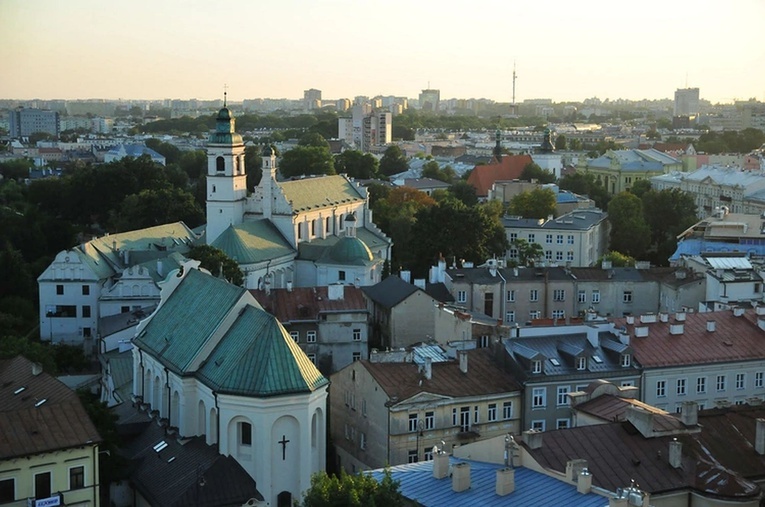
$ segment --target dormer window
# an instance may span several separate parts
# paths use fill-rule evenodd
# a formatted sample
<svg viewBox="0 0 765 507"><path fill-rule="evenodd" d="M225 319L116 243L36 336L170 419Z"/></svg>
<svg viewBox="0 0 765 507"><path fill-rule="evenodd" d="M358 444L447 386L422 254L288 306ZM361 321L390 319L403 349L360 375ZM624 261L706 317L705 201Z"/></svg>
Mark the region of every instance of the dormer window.
<svg viewBox="0 0 765 507"><path fill-rule="evenodd" d="M631 366L631 358L630 354L622 354L620 363L622 367L627 367Z"/></svg>
<svg viewBox="0 0 765 507"><path fill-rule="evenodd" d="M538 360L534 360L533 362L532 360L532 373L533 373L537 374L542 372L542 361Z"/></svg>
<svg viewBox="0 0 765 507"><path fill-rule="evenodd" d="M579 370L585 370L586 368L586 357L579 357L577 358L576 359L576 369Z"/></svg>

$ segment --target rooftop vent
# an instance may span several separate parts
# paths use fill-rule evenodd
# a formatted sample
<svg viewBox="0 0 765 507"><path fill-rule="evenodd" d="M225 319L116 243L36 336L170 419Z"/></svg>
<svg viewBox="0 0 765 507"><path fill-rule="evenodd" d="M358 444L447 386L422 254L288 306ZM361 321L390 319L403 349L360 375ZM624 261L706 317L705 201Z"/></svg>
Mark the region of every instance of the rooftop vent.
<svg viewBox="0 0 765 507"><path fill-rule="evenodd" d="M639 327L635 327L635 337L647 337L649 334L649 327L647 326L637 326Z"/></svg>
<svg viewBox="0 0 765 507"><path fill-rule="evenodd" d="M681 312L677 312L675 315L675 320L677 321L684 322L686 319L686 312L682 311Z"/></svg>
<svg viewBox="0 0 765 507"><path fill-rule="evenodd" d="M660 322L665 323L667 323L669 320L669 314L666 312L662 312L659 314L659 318Z"/></svg>
<svg viewBox="0 0 765 507"><path fill-rule="evenodd" d="M682 322L678 323L677 322L670 325L670 335L682 335L684 332L684 325Z"/></svg>
<svg viewBox="0 0 765 507"><path fill-rule="evenodd" d="M714 332L716 329L716 321L712 320L708 320L706 323L706 328L708 332Z"/></svg>

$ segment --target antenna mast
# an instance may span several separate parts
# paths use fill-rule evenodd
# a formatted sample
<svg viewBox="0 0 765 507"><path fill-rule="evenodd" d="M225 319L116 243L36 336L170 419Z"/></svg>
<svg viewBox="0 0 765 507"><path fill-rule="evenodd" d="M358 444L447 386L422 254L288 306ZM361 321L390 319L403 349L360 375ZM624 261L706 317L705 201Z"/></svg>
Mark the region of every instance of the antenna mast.
<svg viewBox="0 0 765 507"><path fill-rule="evenodd" d="M516 77L517 79L516 70L516 64L514 60L512 79L512 113L516 115Z"/></svg>

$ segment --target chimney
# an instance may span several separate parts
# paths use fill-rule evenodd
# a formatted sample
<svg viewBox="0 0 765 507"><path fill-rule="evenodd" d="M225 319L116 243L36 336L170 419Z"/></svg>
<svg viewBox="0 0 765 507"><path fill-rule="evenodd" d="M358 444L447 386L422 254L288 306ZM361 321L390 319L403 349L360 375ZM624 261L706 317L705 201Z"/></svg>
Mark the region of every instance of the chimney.
<svg viewBox="0 0 765 507"><path fill-rule="evenodd" d="M659 318L660 322L665 323L667 323L669 320L669 314L666 312L660 312L659 314Z"/></svg>
<svg viewBox="0 0 765 507"><path fill-rule="evenodd" d="M684 324L681 322L676 322L672 324L670 324L670 335L682 335L684 331Z"/></svg>
<svg viewBox="0 0 765 507"><path fill-rule="evenodd" d="M163 275L164 277L163 263L161 259L158 259L157 262L156 266L157 274L162 277Z"/></svg>
<svg viewBox="0 0 765 507"><path fill-rule="evenodd" d="M635 332L635 337L647 337L649 334L649 327L647 326L636 326L634 330Z"/></svg>
<svg viewBox="0 0 765 507"><path fill-rule="evenodd" d="M468 372L468 358L467 351L461 350L462 351L458 351L459 365L460 370L463 374L467 374Z"/></svg>
<svg viewBox="0 0 765 507"><path fill-rule="evenodd" d="M742 307L734 307L733 310L733 315L736 317L740 317L744 315L745 311L746 310Z"/></svg>
<svg viewBox="0 0 765 507"><path fill-rule="evenodd" d="M756 421L755 444L755 450L757 454L761 455L765 454L765 419L759 417Z"/></svg>
<svg viewBox="0 0 765 507"><path fill-rule="evenodd" d="M650 313L646 314L644 314L640 315L640 322L643 323L654 323L658 320L656 314Z"/></svg>
<svg viewBox="0 0 765 507"><path fill-rule="evenodd" d="M445 451L434 446L433 451L433 477L436 479L441 479L446 478L449 474L449 455Z"/></svg>
<svg viewBox="0 0 765 507"><path fill-rule="evenodd" d="M630 422L644 437L649 438L653 436L653 414L646 410L631 405L627 407L626 414L626 420Z"/></svg>
<svg viewBox="0 0 765 507"><path fill-rule="evenodd" d="M681 404L681 422L686 426L696 426L698 423L698 404L693 401L686 401Z"/></svg>
<svg viewBox="0 0 765 507"><path fill-rule="evenodd" d="M708 320L706 323L706 328L708 332L714 332L716 329L716 321L712 320Z"/></svg>
<svg viewBox="0 0 765 507"><path fill-rule="evenodd" d="M471 488L470 464L466 462L461 462L456 464L452 468L452 490L455 492L461 492Z"/></svg>
<svg viewBox="0 0 765 507"><path fill-rule="evenodd" d="M580 473L578 478L577 485L577 491L582 494L586 494L590 493L592 486L592 474L585 467Z"/></svg>
<svg viewBox="0 0 765 507"><path fill-rule="evenodd" d="M537 430L531 429L523 432L523 439L526 443L529 448L533 450L538 449L542 447L543 439L543 433Z"/></svg>
<svg viewBox="0 0 765 507"><path fill-rule="evenodd" d="M343 300L344 292L344 286L340 284L332 284L327 286L328 295L328 299L332 301L336 301Z"/></svg>
<svg viewBox="0 0 765 507"><path fill-rule="evenodd" d="M682 464L682 443L677 440L675 437L669 444L669 463L674 469L681 468Z"/></svg>
<svg viewBox="0 0 765 507"><path fill-rule="evenodd" d="M755 312L757 316L765 316L765 306L761 305L759 305L755 307Z"/></svg>
<svg viewBox="0 0 765 507"><path fill-rule="evenodd" d="M293 288L293 282L290 280L289 279L286 283L286 288L288 292L292 292Z"/></svg>
<svg viewBox="0 0 765 507"><path fill-rule="evenodd" d="M675 320L680 322L684 322L686 319L686 312L682 311L678 311L680 312L676 312L675 316Z"/></svg>
<svg viewBox="0 0 765 507"><path fill-rule="evenodd" d="M408 283L411 283L411 272L407 270L402 270L400 273L400 278L404 281Z"/></svg>
<svg viewBox="0 0 765 507"><path fill-rule="evenodd" d="M587 460L583 459L575 459L567 461L566 466L566 478L572 482L577 482L580 474L582 471L587 469Z"/></svg>
<svg viewBox="0 0 765 507"><path fill-rule="evenodd" d="M496 480L495 493L500 496L504 496L514 491L515 484L514 477L514 469L510 467L496 470Z"/></svg>
<svg viewBox="0 0 765 507"><path fill-rule="evenodd" d="M622 497L614 496L613 497L609 497L609 501L608 506L611 507L628 507L628 501L626 497Z"/></svg>
<svg viewBox="0 0 765 507"><path fill-rule="evenodd" d="M33 376L37 376L43 372L43 368L41 364L33 361L32 366L32 372Z"/></svg>
<svg viewBox="0 0 765 507"><path fill-rule="evenodd" d="M760 329L765 330L765 318L758 318L757 320L757 324Z"/></svg>
<svg viewBox="0 0 765 507"><path fill-rule="evenodd" d="M626 317L626 324L631 325L635 324L635 320L634 316L630 315L629 315L627 316Z"/></svg>
<svg viewBox="0 0 765 507"><path fill-rule="evenodd" d="M431 357L427 357L425 358L424 369L424 373L425 379L430 380L432 377L432 359Z"/></svg>

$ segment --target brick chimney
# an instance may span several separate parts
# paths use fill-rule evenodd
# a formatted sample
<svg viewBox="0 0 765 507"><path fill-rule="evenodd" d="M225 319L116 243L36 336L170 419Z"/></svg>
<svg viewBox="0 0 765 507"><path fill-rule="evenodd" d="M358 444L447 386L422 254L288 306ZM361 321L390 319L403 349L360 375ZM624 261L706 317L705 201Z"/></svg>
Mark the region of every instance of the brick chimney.
<svg viewBox="0 0 765 507"><path fill-rule="evenodd" d="M765 419L759 417L756 421L755 444L755 450L757 454L761 455L765 454Z"/></svg>
<svg viewBox="0 0 765 507"><path fill-rule="evenodd" d="M455 492L461 492L470 489L471 485L471 471L470 464L466 462L456 463L452 468L452 490Z"/></svg>
<svg viewBox="0 0 765 507"><path fill-rule="evenodd" d="M495 493L500 496L504 496L514 491L515 485L514 474L515 470L512 468L506 467L508 468L503 468L496 471L496 478Z"/></svg>
<svg viewBox="0 0 765 507"><path fill-rule="evenodd" d="M432 376L432 359L431 357L427 357L425 358L424 369L424 373L425 379L430 380L431 380Z"/></svg>
<svg viewBox="0 0 765 507"><path fill-rule="evenodd" d="M531 429L523 432L523 439L530 449L538 449L542 447L543 435L541 431Z"/></svg>
<svg viewBox="0 0 765 507"><path fill-rule="evenodd" d="M692 401L687 401L682 403L681 408L681 422L686 426L696 426L698 423L698 410L699 408L697 403Z"/></svg>
<svg viewBox="0 0 765 507"><path fill-rule="evenodd" d="M467 351L462 350L458 352L459 366L460 370L463 374L467 374L468 372L468 356Z"/></svg>
<svg viewBox="0 0 765 507"><path fill-rule="evenodd" d="M675 438L669 443L669 465L676 469L681 468L682 464L682 443Z"/></svg>

